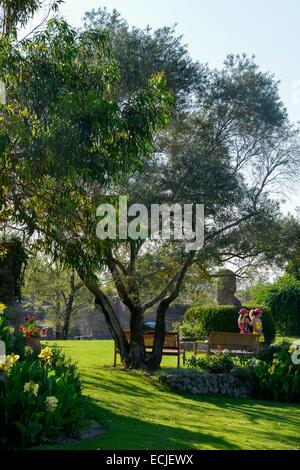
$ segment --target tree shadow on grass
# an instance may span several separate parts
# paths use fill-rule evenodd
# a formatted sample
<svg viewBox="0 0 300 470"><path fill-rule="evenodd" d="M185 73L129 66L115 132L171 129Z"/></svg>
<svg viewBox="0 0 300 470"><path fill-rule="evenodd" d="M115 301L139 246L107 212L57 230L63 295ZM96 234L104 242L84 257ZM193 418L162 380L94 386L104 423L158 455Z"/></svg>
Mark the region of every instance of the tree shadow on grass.
<svg viewBox="0 0 300 470"><path fill-rule="evenodd" d="M133 420L142 433L145 428L151 434L153 426L161 426L162 429L155 432L165 432L172 433L172 437L168 438L167 445L175 438L178 442L187 442L192 443L195 438L199 437L198 445L212 445L212 448L237 449L237 445L233 445L225 438L216 438L218 442L214 442L215 436L203 433L200 428L203 417L211 417L213 423L214 416L225 416L229 423L229 428L219 430L225 437L227 432L238 441L238 435L244 431L237 427L240 421L245 422L245 433L249 434L249 448L251 448L251 432L259 433L265 442L269 440L280 442L289 448L299 448L300 414L300 407L296 405L291 405L271 402L246 399L237 399L229 397L209 395L196 396L189 393L175 393L168 390L159 390L144 377L134 372L126 372L115 369L109 370L109 375L100 369L92 374L85 374L84 379L87 386L97 389L100 400L98 402L101 407L101 395L109 392L115 396L110 404L110 411L117 415L119 420ZM182 416L192 414L192 422L187 422L186 426L176 428L163 425L155 425L151 422L147 422L149 410L145 409L145 420L136 419L130 416L143 401L139 398L144 398L148 405L153 403L153 408L162 408L165 414L169 413L172 420L172 407L176 406L180 408ZM122 395L134 398L127 401L125 413L120 412L121 401L117 398ZM107 408L102 407L102 413L108 413ZM199 417L199 426L195 418L195 412ZM212 426L214 432L218 432L217 426ZM236 425L230 428L231 419ZM179 440L184 433L185 437L182 441ZM289 433L283 430L289 428ZM164 427L168 431L163 431Z"/></svg>
<svg viewBox="0 0 300 470"><path fill-rule="evenodd" d="M44 446L43 449L48 450L64 449L69 450L91 450L95 449L100 450L194 450L202 447L206 449L225 450L238 450L240 447L231 443L226 438L212 434L206 434L197 430L194 431L179 427L174 427L145 421L128 416L116 414L106 408L102 408L99 404L90 398L88 407L90 417L102 424L105 422L105 432L99 437L93 440L61 445Z"/></svg>

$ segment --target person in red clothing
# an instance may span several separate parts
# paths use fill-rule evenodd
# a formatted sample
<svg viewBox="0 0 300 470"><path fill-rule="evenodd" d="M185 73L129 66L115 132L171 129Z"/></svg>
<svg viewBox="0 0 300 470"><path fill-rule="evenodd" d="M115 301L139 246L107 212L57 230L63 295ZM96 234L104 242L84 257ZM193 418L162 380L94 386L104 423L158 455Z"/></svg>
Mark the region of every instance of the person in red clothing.
<svg viewBox="0 0 300 470"><path fill-rule="evenodd" d="M242 309L239 311L238 326L241 334L251 334L251 323L249 317L249 311L245 309Z"/></svg>

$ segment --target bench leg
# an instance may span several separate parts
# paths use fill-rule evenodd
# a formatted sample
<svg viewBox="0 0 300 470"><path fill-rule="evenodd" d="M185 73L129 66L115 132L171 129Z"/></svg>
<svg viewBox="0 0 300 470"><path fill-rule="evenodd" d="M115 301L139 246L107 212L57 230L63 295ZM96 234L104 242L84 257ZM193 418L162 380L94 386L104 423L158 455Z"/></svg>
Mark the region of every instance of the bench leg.
<svg viewBox="0 0 300 470"><path fill-rule="evenodd" d="M185 365L186 361L186 352L184 348L183 355L183 365Z"/></svg>
<svg viewBox="0 0 300 470"><path fill-rule="evenodd" d="M178 352L177 361L177 368L180 368L180 352Z"/></svg>

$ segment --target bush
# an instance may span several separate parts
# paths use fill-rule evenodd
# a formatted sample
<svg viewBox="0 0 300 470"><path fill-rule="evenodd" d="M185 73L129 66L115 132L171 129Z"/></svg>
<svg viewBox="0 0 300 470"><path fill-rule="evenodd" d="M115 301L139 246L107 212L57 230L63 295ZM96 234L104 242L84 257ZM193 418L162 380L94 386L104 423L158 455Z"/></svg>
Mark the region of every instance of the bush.
<svg viewBox="0 0 300 470"><path fill-rule="evenodd" d="M286 348L288 350L290 347L290 341L286 340L283 340L283 341L279 343L272 344L269 346L261 349L255 354L256 359L263 361L270 364L272 363L275 353L276 353L280 352L282 348Z"/></svg>
<svg viewBox="0 0 300 470"><path fill-rule="evenodd" d="M77 434L83 422L85 409L81 383L76 365L63 353L59 349L44 347L40 354L25 346L22 356L10 354L0 357L0 448L22 448L46 442L55 435L73 436ZM3 318L1 318L2 334L5 327Z"/></svg>
<svg viewBox="0 0 300 470"><path fill-rule="evenodd" d="M188 367L197 368L204 371L211 373L228 373L233 369L235 365L234 360L230 355L225 353L226 354L218 354L214 355L200 356L192 355L187 361Z"/></svg>
<svg viewBox="0 0 300 470"><path fill-rule="evenodd" d="M258 392L259 398L270 400L285 402L293 402L300 403L300 365L294 364L292 360L292 354L295 350L287 342L283 342L278 348L277 352L275 352L271 361L266 361L260 360L254 369L255 375L258 381Z"/></svg>
<svg viewBox="0 0 300 470"><path fill-rule="evenodd" d="M5 342L6 346L6 354L10 354L13 352L20 355L23 355L24 351L25 344L24 339L22 334L11 325L7 322L4 313L0 313L0 340Z"/></svg>
<svg viewBox="0 0 300 470"><path fill-rule="evenodd" d="M184 322L181 327L181 332L187 335L204 337L209 335L212 331L238 332L237 321L238 316L236 307L232 306L223 306L213 305L211 306L195 306L188 309L184 316Z"/></svg>
<svg viewBox="0 0 300 470"><path fill-rule="evenodd" d="M257 295L261 302L267 306L272 311L278 332L284 336L300 336L300 282L296 280L289 275L285 275L273 285L265 287Z"/></svg>
<svg viewBox="0 0 300 470"><path fill-rule="evenodd" d="M207 337L212 331L225 332L239 332L237 323L238 317L238 309L233 306L224 306L215 305L211 306L194 306L187 310L184 316L184 322L177 328L182 336L192 336ZM264 308L264 312L262 319L264 334L266 342L270 343L274 341L276 332L273 318L269 309ZM255 307L251 306L245 306L245 308L257 308L257 304Z"/></svg>

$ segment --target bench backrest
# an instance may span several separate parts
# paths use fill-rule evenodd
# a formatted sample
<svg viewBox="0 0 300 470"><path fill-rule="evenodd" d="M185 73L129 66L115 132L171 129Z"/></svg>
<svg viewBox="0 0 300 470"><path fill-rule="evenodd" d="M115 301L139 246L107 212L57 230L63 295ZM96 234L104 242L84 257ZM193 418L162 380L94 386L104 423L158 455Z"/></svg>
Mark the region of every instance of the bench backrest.
<svg viewBox="0 0 300 470"><path fill-rule="evenodd" d="M179 346L179 336L177 332L166 332L164 344L164 349L172 349L177 350ZM154 339L154 332L144 332L144 339L145 347L147 348L151 348L153 347ZM130 342L130 331L124 331L125 335L128 342Z"/></svg>
<svg viewBox="0 0 300 470"><path fill-rule="evenodd" d="M209 337L208 344L210 349L214 349L221 348L219 349L238 350L242 350L246 351L255 352L257 347L258 339L258 335L248 334L232 333L216 332L212 332Z"/></svg>

